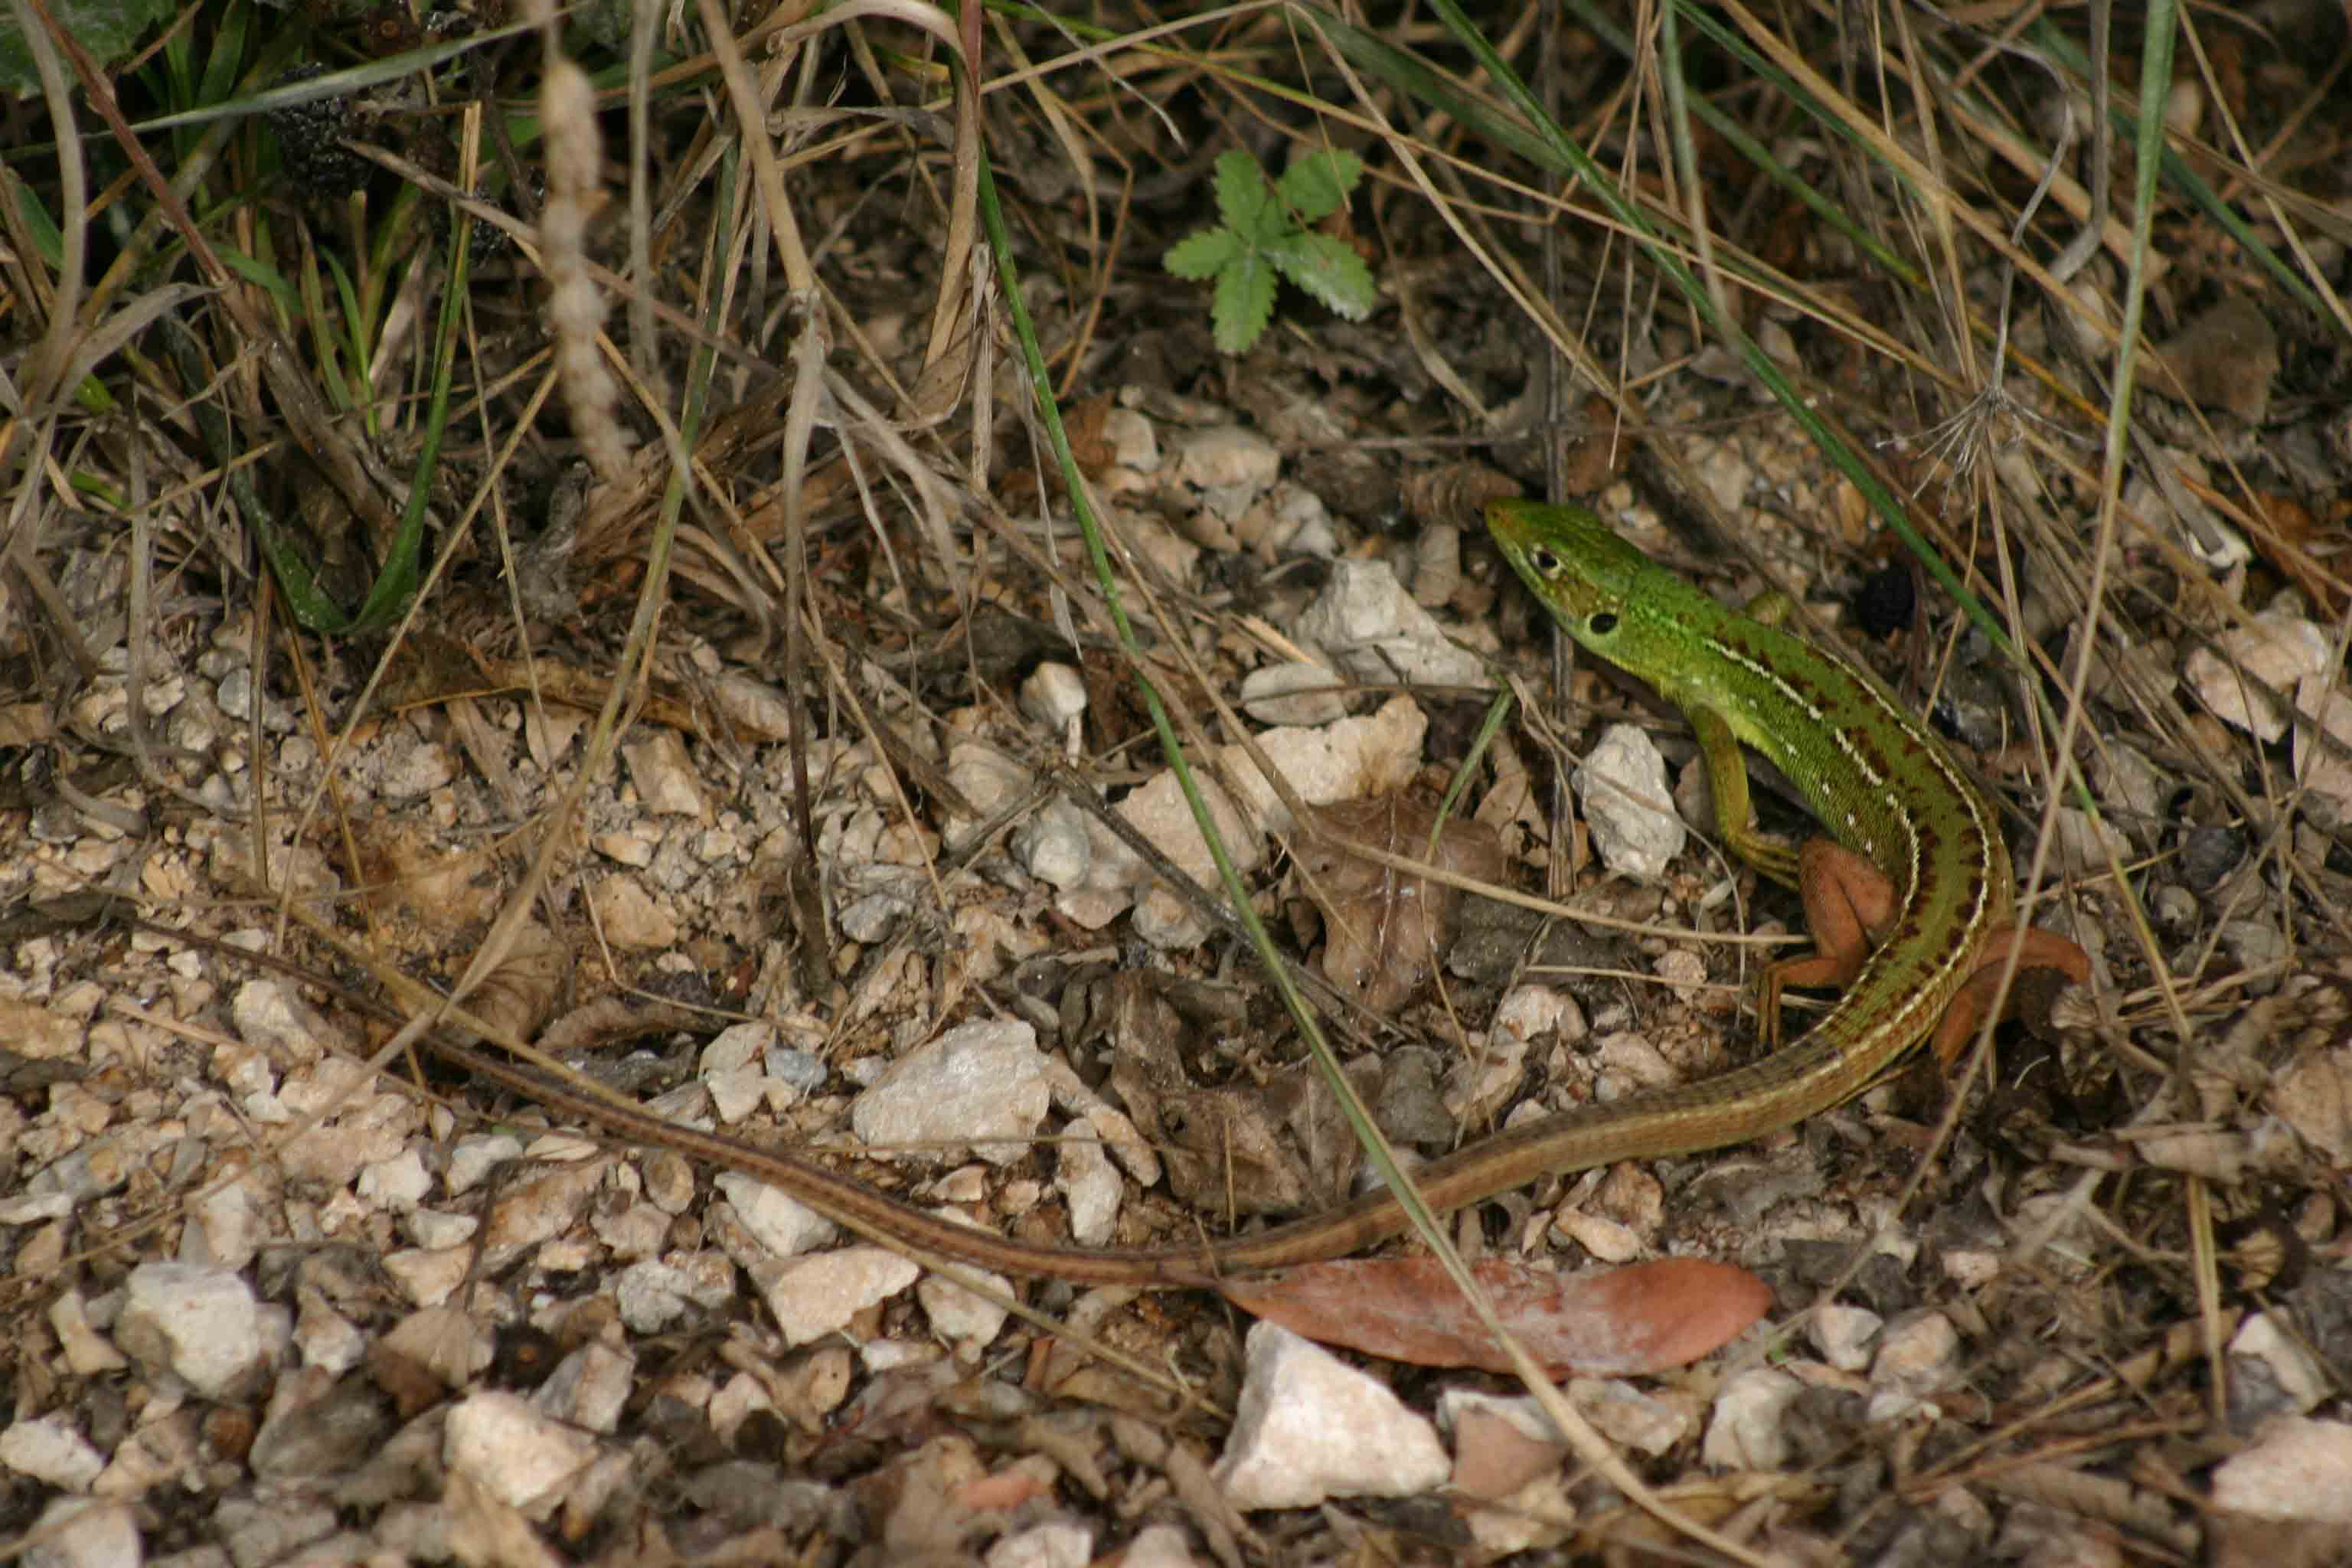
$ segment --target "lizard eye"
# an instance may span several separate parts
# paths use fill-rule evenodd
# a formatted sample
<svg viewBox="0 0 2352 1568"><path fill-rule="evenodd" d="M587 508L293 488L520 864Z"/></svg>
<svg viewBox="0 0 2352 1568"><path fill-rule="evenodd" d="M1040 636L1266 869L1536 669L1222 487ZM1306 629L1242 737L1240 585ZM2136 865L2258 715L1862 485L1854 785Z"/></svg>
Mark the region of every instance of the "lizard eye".
<svg viewBox="0 0 2352 1568"><path fill-rule="evenodd" d="M1604 611L1594 615L1589 622L1589 629L1593 635L1606 637L1615 630L1618 624L1618 617L1615 613Z"/></svg>
<svg viewBox="0 0 2352 1568"><path fill-rule="evenodd" d="M1529 563L1539 574L1549 576L1557 571L1559 564L1558 557L1548 549L1538 547L1529 552Z"/></svg>

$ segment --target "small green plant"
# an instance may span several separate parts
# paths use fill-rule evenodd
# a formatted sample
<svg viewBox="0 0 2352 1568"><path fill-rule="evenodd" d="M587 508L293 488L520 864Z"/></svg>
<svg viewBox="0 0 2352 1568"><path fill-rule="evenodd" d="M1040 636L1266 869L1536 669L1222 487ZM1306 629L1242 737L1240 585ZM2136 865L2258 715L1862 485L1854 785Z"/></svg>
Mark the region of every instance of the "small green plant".
<svg viewBox="0 0 2352 1568"><path fill-rule="evenodd" d="M1216 195L1223 224L1193 232L1164 253L1163 266L1177 277L1193 280L1215 279L1212 313L1214 343L1221 352L1237 355L1253 346L1271 317L1278 273L1349 321L1367 316L1376 298L1371 273L1360 257L1343 241L1308 228L1340 208L1362 174L1361 162L1348 152L1324 149L1293 160L1277 184L1270 184L1256 159L1244 149L1226 152L1216 162Z"/></svg>

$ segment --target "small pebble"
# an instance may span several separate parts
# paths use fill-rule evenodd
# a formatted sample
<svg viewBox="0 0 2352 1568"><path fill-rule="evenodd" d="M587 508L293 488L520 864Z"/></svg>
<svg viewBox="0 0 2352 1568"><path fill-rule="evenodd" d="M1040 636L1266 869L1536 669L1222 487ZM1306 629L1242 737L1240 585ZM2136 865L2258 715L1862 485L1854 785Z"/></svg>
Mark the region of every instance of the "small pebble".
<svg viewBox="0 0 2352 1568"><path fill-rule="evenodd" d="M1287 1330L1260 1321L1247 1333L1245 1376L1232 1430L1213 1474L1218 1488L1234 1506L1244 1510L1314 1507L1335 1496L1412 1496L1444 1484L1452 1464L1429 1422L1407 1409L1383 1384Z"/></svg>

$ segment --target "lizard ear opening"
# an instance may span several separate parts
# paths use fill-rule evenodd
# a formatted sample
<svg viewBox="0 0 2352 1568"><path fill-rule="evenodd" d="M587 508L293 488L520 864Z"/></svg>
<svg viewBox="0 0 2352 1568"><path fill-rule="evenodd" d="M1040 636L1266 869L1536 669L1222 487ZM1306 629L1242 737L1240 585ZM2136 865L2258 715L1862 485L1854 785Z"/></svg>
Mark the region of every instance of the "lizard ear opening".
<svg viewBox="0 0 2352 1568"><path fill-rule="evenodd" d="M1588 631L1596 636L1606 637L1613 633L1618 624L1618 616L1612 612L1604 611L1593 615L1588 623Z"/></svg>

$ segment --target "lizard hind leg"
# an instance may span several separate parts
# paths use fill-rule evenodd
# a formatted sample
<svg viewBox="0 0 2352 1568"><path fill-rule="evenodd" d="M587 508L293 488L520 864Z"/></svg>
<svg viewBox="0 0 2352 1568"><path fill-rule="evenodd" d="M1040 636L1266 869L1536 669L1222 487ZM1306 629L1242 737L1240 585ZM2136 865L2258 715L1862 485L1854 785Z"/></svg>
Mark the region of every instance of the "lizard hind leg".
<svg viewBox="0 0 2352 1568"><path fill-rule="evenodd" d="M1850 984L1898 916L1897 890L1885 874L1863 855L1823 837L1807 839L1799 850L1797 884L1803 905L1808 931L1816 944L1813 953L1776 962L1765 970L1759 984L1759 1007L1767 1042L1776 1049L1781 1039L1781 993L1785 988L1843 987Z"/></svg>
<svg viewBox="0 0 2352 1568"><path fill-rule="evenodd" d="M2014 925L1994 931L1983 945L1981 961L1959 987L1933 1037L1933 1047L1942 1068L1948 1073L1985 1020L2008 960L2009 950L2020 934ZM2092 979L2088 954L2078 944L2054 931L2028 926L2017 966L2018 973L2042 968L2056 970L2086 987ZM2018 990L2013 984L2001 1010L2004 1017L2015 1016Z"/></svg>

